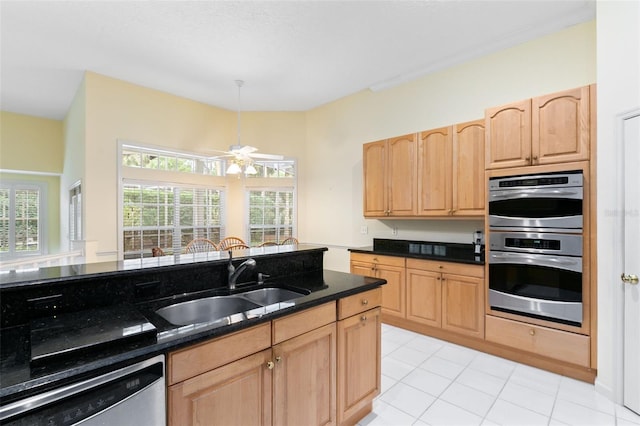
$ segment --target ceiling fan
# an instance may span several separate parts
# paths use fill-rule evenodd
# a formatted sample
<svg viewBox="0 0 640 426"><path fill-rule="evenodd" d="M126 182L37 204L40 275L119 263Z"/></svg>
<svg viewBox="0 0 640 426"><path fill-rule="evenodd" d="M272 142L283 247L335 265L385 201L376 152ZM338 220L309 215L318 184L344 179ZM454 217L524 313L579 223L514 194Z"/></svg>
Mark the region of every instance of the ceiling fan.
<svg viewBox="0 0 640 426"><path fill-rule="evenodd" d="M241 130L240 101L240 90L244 83L244 80L234 80L238 88L238 108L237 112L238 116L237 121L238 125L237 130L237 143L230 146L228 151L217 151L220 155L213 158L232 157L226 172L228 174L238 174L243 172L246 174L256 174L257 172L253 164L255 159L260 159L276 161L284 159L283 155L266 154L258 153L258 148L247 145L241 145L240 140Z"/></svg>

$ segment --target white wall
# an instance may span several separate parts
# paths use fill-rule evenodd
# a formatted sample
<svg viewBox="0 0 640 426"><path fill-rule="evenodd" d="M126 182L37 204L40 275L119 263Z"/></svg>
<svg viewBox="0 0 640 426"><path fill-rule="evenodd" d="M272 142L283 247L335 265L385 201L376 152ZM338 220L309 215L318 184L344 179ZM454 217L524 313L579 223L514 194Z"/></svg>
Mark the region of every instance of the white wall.
<svg viewBox="0 0 640 426"><path fill-rule="evenodd" d="M619 237L621 230L616 228L618 205L615 188L617 183L616 176L618 161L622 154L621 148L616 145L616 115L640 106L640 3L636 1L598 1L597 6L598 143L597 151L598 259L598 376L596 382L597 389L617 402L621 402L620 358L622 349L620 318L622 307L617 296L620 290Z"/></svg>
<svg viewBox="0 0 640 426"><path fill-rule="evenodd" d="M303 241L328 245L330 250L325 257L325 267L346 272L349 268L347 247L371 246L373 237L444 241L469 243L474 230L483 228L481 221L419 220L411 221L365 220L362 213L362 143L482 118L485 108L544 94L589 84L596 81L595 21L591 21L416 80L378 93L366 90L310 111L307 115L307 151L300 168L301 221L300 236ZM368 226L368 235L359 234L362 225ZM395 237L391 232L393 225L399 229Z"/></svg>

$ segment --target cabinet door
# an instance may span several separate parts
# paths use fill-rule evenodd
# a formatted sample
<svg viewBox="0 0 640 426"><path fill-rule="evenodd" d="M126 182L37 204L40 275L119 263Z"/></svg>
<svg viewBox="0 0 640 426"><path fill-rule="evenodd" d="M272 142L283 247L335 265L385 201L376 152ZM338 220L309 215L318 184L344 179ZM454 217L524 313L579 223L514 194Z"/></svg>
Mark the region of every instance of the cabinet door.
<svg viewBox="0 0 640 426"><path fill-rule="evenodd" d="M272 374L265 364L271 359L271 348L178 383L168 388L168 424L178 426L201 425L270 425L272 410Z"/></svg>
<svg viewBox="0 0 640 426"><path fill-rule="evenodd" d="M384 265L376 265L376 277L387 280L387 284L382 286L382 309L383 313L403 318L405 317L405 267L396 267Z"/></svg>
<svg viewBox="0 0 640 426"><path fill-rule="evenodd" d="M546 164L585 160L589 158L590 125L590 99L589 87L587 86L548 95L534 98L532 104L532 156L533 164Z"/></svg>
<svg viewBox="0 0 640 426"><path fill-rule="evenodd" d="M486 188L484 171L485 167L485 132L484 119L456 125L454 129L453 142L452 202L453 215L464 216L484 216L485 210L485 196Z"/></svg>
<svg viewBox="0 0 640 426"><path fill-rule="evenodd" d="M527 166L531 164L531 99L499 107L492 108L485 110L486 154L486 168L490 169L512 167Z"/></svg>
<svg viewBox="0 0 640 426"><path fill-rule="evenodd" d="M376 272L372 263L367 263L357 262L351 261L350 266L350 273L363 276L375 277Z"/></svg>
<svg viewBox="0 0 640 426"><path fill-rule="evenodd" d="M442 328L475 337L484 338L484 279L448 274L442 274Z"/></svg>
<svg viewBox="0 0 640 426"><path fill-rule="evenodd" d="M416 151L417 137L415 133L394 138L388 140L388 186L389 190L388 203L389 216L410 216L415 215L417 210L416 203Z"/></svg>
<svg viewBox="0 0 640 426"><path fill-rule="evenodd" d="M444 216L452 214L452 188L451 184L452 168L452 127L445 127L420 133L418 144L418 214L425 216Z"/></svg>
<svg viewBox="0 0 640 426"><path fill-rule="evenodd" d="M336 423L336 324L332 323L274 346L273 353L275 362L273 396L274 394L273 419L273 424L294 426L301 425L332 425Z"/></svg>
<svg viewBox="0 0 640 426"><path fill-rule="evenodd" d="M441 327L441 319L442 315L441 308L442 304L441 281L441 274L437 272L426 271L422 270L407 269L407 319L434 327Z"/></svg>
<svg viewBox="0 0 640 426"><path fill-rule="evenodd" d="M365 217L380 217L385 216L388 208L387 201L387 184L386 179L387 157L387 147L386 140L374 142L363 145L363 211Z"/></svg>
<svg viewBox="0 0 640 426"><path fill-rule="evenodd" d="M338 423L342 424L345 420L355 421L360 420L351 418L369 404L380 393L381 367L381 330L380 307L347 318L338 322Z"/></svg>

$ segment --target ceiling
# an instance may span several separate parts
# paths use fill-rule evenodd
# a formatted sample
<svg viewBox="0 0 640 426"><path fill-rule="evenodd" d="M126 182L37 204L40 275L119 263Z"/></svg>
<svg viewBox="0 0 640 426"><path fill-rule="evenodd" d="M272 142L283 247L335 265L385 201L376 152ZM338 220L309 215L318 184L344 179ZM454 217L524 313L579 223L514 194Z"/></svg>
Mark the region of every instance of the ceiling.
<svg viewBox="0 0 640 426"><path fill-rule="evenodd" d="M245 80L240 99L240 110L269 111L304 111L365 89L378 90L595 18L595 0L453 0L249 1L0 1L0 109L7 111L56 119L64 117L86 70L235 111L239 104L238 90L234 80Z"/></svg>

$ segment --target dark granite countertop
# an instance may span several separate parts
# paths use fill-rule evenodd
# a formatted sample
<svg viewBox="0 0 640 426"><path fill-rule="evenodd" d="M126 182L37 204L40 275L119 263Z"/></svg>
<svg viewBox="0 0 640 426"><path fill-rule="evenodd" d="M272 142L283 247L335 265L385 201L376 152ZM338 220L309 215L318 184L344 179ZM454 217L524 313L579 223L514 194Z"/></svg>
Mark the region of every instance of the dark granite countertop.
<svg viewBox="0 0 640 426"><path fill-rule="evenodd" d="M484 251L484 245L481 246L481 252L476 255L473 244L467 244L439 242L381 239L374 239L373 246L349 249L350 252L373 254L401 257L444 261L457 263L478 264L483 266L485 262Z"/></svg>
<svg viewBox="0 0 640 426"><path fill-rule="evenodd" d="M172 255L145 258L71 265L54 266L43 268L28 268L24 270L7 272L0 275L0 289L13 288L28 286L32 287L39 284L48 285L57 282L63 282L94 277L120 276L137 273L142 270L162 269L168 267L186 267L207 262L226 262L229 258L227 252L223 251L206 252ZM292 253L322 249L321 246L301 244L277 246L255 247L244 250L233 250L233 259L241 259L251 257L281 255L285 256Z"/></svg>
<svg viewBox="0 0 640 426"><path fill-rule="evenodd" d="M46 348L40 352L45 353L52 348L60 350L59 342L47 346L46 335L32 323L3 329L0 335L0 403L5 403L93 375L101 374L127 364L184 347L331 301L374 288L386 282L383 280L327 270L320 270L267 281L264 286L282 286L305 289L311 293L294 300L227 317L221 321L185 326L174 326L153 312L160 307L186 300L220 294L224 289L214 289L133 304L124 304L115 309L86 309L79 312L66 314L57 324L77 324L79 319L89 321L86 327L74 327L74 331L66 336L73 341L68 344L77 349L75 343L86 346L69 356L54 356L43 362L33 362L31 338L37 338ZM123 341L110 341L109 330L104 331L101 324L108 323L117 316L120 320L119 324L124 327L140 327L149 322L158 332L150 341L147 333L139 333L146 338ZM96 333L96 326L104 332L103 340L107 343L93 346L86 345L87 333ZM95 321L91 315L102 315L102 321ZM98 268L110 273L104 266Z"/></svg>

